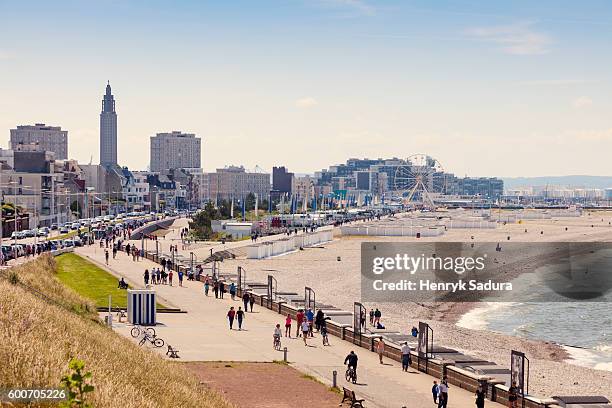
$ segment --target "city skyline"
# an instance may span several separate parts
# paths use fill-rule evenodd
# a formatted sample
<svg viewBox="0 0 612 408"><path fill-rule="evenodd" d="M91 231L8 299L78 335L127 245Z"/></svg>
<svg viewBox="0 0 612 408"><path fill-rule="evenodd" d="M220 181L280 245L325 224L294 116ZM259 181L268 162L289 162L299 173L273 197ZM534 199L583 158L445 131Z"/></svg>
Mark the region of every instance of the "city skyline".
<svg viewBox="0 0 612 408"><path fill-rule="evenodd" d="M610 175L607 153L612 147L612 124L610 120L612 82L609 67L608 21L612 21L612 8L605 3L592 2L561 7L523 2L508 5L441 2L434 11L426 3L324 1L223 5L182 2L170 7L161 3L117 2L111 12L105 5L37 2L0 3L6 21L0 32L0 75L0 132L4 132L7 147L10 129L22 124L46 123L70 131L70 156L85 164L99 156L99 92L109 79L118 105L118 163L135 170L147 169L150 136L179 129L202 137L202 166L209 171L231 164L243 164L248 168L285 165L294 173L311 173L350 158L405 157L415 153L427 153L439 159L447 170L459 175L508 177L581 174ZM29 31L19 30L17 16L27 12L32 20ZM98 30L104 23L111 29L102 37Z"/></svg>

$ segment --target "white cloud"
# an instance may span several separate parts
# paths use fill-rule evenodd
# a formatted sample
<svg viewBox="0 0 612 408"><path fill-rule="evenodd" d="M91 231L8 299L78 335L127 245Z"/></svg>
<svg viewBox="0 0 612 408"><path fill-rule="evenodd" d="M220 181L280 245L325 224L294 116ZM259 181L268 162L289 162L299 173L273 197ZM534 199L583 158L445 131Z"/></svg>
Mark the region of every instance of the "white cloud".
<svg viewBox="0 0 612 408"><path fill-rule="evenodd" d="M375 14L375 7L362 0L320 0L323 4L330 7L351 9L360 13L360 14L371 15Z"/></svg>
<svg viewBox="0 0 612 408"><path fill-rule="evenodd" d="M516 55L534 55L548 53L548 47L552 41L547 34L532 29L533 23L529 22L520 22L515 24L472 28L466 31L469 35L477 39L484 41L498 44L505 53Z"/></svg>
<svg viewBox="0 0 612 408"><path fill-rule="evenodd" d="M310 108L318 104L318 102L315 98L311 97L305 97L298 99L295 101L295 105L300 108Z"/></svg>
<svg viewBox="0 0 612 408"><path fill-rule="evenodd" d="M574 108L579 109L584 108L590 106L593 102L590 98L585 96L581 96L573 101L573 104Z"/></svg>

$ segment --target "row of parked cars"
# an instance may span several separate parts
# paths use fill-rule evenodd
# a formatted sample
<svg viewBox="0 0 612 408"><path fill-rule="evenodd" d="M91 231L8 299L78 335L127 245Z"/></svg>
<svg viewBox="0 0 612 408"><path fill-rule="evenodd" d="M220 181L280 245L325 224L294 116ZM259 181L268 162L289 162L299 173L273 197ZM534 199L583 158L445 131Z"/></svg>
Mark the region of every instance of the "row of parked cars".
<svg viewBox="0 0 612 408"><path fill-rule="evenodd" d="M72 231L79 231L83 228L88 228L105 230L109 225L113 225L132 220L138 219L142 219L146 222L156 219L157 213L133 212L129 213L121 213L117 215L108 215L87 219L80 219L76 221L64 223L60 225L56 224L52 224L50 228L44 227L37 229L26 230L20 231L16 231L11 234L11 239L21 239L39 237L47 238L53 230L57 230L61 234L66 234ZM126 223L131 224L131 222Z"/></svg>
<svg viewBox="0 0 612 408"><path fill-rule="evenodd" d="M86 234L83 236L75 236L68 239L60 240L50 240L38 243L20 244L2 245L1 249L4 260L9 260L24 256L28 254L40 253L44 252L73 247L82 246L88 238Z"/></svg>

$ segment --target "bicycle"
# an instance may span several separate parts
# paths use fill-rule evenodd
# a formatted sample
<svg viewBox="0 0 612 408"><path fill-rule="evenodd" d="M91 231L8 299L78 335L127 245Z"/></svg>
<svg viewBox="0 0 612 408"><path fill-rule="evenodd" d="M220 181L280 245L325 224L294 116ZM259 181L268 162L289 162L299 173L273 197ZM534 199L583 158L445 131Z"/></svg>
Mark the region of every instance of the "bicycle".
<svg viewBox="0 0 612 408"><path fill-rule="evenodd" d="M281 349L281 342L280 337L275 336L273 346L275 350L280 351Z"/></svg>
<svg viewBox="0 0 612 408"><path fill-rule="evenodd" d="M357 375L356 371L353 367L349 366L346 371L345 376L345 378L347 382L351 382L354 384L356 384L357 380Z"/></svg>
<svg viewBox="0 0 612 408"><path fill-rule="evenodd" d="M155 347L159 348L164 346L164 340L160 338L158 338L154 335L152 336L146 332L144 332L144 334L142 338L139 343L139 347L140 346L144 345L147 341L149 342Z"/></svg>
<svg viewBox="0 0 612 408"><path fill-rule="evenodd" d="M156 333L154 328L153 327L149 327L145 328L140 326L136 326L132 328L130 333L132 337L136 338L140 336L144 333L148 333L151 337L156 337Z"/></svg>

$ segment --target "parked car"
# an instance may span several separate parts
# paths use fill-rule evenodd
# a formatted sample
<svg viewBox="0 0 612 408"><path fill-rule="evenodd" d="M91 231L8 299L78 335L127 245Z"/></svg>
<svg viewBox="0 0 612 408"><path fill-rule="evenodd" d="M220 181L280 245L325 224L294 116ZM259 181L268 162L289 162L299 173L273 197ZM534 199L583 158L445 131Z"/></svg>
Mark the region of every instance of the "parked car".
<svg viewBox="0 0 612 408"><path fill-rule="evenodd" d="M39 237L46 237L48 234L48 232L43 229L39 229L36 234Z"/></svg>
<svg viewBox="0 0 612 408"><path fill-rule="evenodd" d="M63 242L63 246L66 247L74 247L75 245L73 240L71 239L65 239Z"/></svg>
<svg viewBox="0 0 612 408"><path fill-rule="evenodd" d="M69 229L68 228L64 226L65 227L61 227L59 232L62 234L68 233L69 231Z"/></svg>
<svg viewBox="0 0 612 408"><path fill-rule="evenodd" d="M50 229L52 230L56 230L58 229L58 225L54 223L55 224L52 224Z"/></svg>

